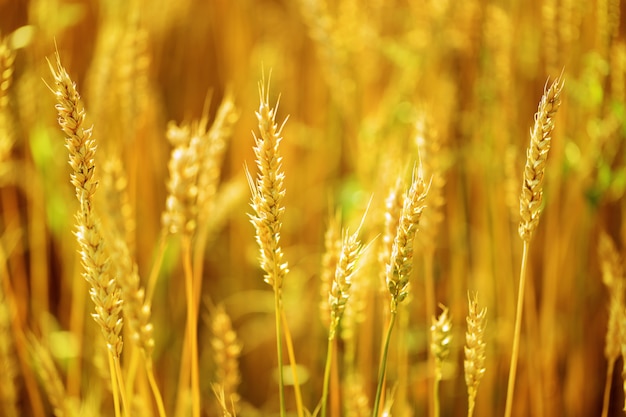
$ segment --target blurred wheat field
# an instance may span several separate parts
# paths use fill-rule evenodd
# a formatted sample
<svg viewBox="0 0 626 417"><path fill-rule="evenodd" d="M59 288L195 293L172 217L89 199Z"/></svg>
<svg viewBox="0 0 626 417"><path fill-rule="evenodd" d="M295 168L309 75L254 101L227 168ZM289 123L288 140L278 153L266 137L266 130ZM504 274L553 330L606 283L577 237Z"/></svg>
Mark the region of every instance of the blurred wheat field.
<svg viewBox="0 0 626 417"><path fill-rule="evenodd" d="M537 164L544 197L531 208L541 213L528 248L519 355L512 406L512 416L615 416L624 414L623 356L626 352L624 261L626 242L626 2L621 0L467 1L191 0L0 0L0 416L297 416L467 416L492 416L505 414L524 242L520 237L520 198L530 137L543 94L557 79L565 82L555 111L550 113L551 147L547 160ZM81 100L71 95L73 81Z"/></svg>

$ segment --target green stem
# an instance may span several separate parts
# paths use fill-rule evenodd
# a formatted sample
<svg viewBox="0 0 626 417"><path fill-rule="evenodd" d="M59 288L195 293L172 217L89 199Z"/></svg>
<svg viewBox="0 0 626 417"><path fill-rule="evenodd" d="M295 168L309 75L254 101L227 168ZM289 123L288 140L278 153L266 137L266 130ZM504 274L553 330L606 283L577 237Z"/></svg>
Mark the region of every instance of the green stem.
<svg viewBox="0 0 626 417"><path fill-rule="evenodd" d="M513 397L515 385L515 381L519 351L519 346L521 334L521 326L524 301L524 293L528 256L529 242L525 240L523 247L518 294L516 312L515 328L514 333L513 345L508 382L506 402L505 413L505 417L511 417Z"/></svg>
<svg viewBox="0 0 626 417"><path fill-rule="evenodd" d="M328 340L328 344L324 375L323 388L321 404L321 417L326 417L327 413L327 406L328 396L330 377L331 366L332 362L333 345L333 338L329 337Z"/></svg>
<svg viewBox="0 0 626 417"><path fill-rule="evenodd" d="M377 388L372 417L378 417L379 413L380 401L385 378L387 361L388 351L389 346L393 327L395 323L397 312L394 304L396 300L392 300L392 307L390 315L390 319L382 353L379 371Z"/></svg>
<svg viewBox="0 0 626 417"><path fill-rule="evenodd" d="M280 289L274 287L275 301L275 322L276 328L277 350L277 360L279 383L279 393L280 413L280 417L285 417L285 410L284 387L283 373L282 354L282 336L281 325L282 303Z"/></svg>

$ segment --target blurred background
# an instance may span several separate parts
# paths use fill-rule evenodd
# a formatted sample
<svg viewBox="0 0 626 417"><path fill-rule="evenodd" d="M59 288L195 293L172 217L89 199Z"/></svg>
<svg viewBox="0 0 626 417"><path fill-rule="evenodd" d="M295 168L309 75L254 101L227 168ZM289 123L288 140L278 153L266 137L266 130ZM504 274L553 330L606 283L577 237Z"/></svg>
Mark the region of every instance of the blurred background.
<svg viewBox="0 0 626 417"><path fill-rule="evenodd" d="M210 384L215 367L211 352L210 310L223 303L241 343L239 391L243 404L239 415L278 415L272 292L259 266L244 166L253 170L259 80L266 74L272 104L280 98L277 121L287 118L281 144L286 192L281 240L290 269L282 296L299 366L303 403L312 412L320 399L326 344L326 329L319 311L324 233L334 212L340 211L344 225L354 231L370 203L363 231L364 242L372 242L358 273L364 289L339 343L339 382L348 368L357 376L366 410L375 390L381 341L388 309L378 256L385 218L385 199L399 177L408 185L412 166L421 162L438 195L429 202L431 228L417 239L412 292L392 344L386 385L394 391L390 413L399 416L427 416L427 342L431 319L424 298L424 274L430 269L435 283L435 301L449 306L455 330L451 354L440 389L443 416L466 416L467 405L463 366L468 291L475 292L487 310L487 371L478 391L476 416L498 415L504 410L522 242L517 233L521 180L533 117L546 85L560 75L566 80L544 181L544 212L532 242L514 416L600 416L607 366L604 351L609 293L603 284L597 247L600 231L606 231L623 255L626 238L626 153L626 2L622 0L399 1L315 0L83 0L0 0L0 34L15 61L0 57L0 143L0 230L4 279L9 281L17 324L37 335L50 349L69 396L94 405L90 410L107 416L111 406L97 365L99 334L88 315L92 310L72 233L77 205L71 186L63 135L57 125L54 97L46 85L52 80L46 59L54 59L55 48L82 96L98 147L98 167L111 157L120 157L128 174L128 188L136 226L131 239L141 278L145 283L159 253L171 147L166 138L167 122L192 122L207 110L211 121L222 98L230 91L240 115L225 152L209 243L201 259L204 268L199 330L204 414L217 416ZM152 305L156 341L155 368L168 410L174 410L186 310L178 239L165 239L165 253ZM20 362L14 378L20 415L38 415L36 403L50 416L48 401L32 395L33 374L18 342L9 351ZM620 358L613 377L610 415L621 415L624 401ZM334 384L333 395L344 415L359 415L345 384ZM292 389L286 388L289 413L295 412Z"/></svg>

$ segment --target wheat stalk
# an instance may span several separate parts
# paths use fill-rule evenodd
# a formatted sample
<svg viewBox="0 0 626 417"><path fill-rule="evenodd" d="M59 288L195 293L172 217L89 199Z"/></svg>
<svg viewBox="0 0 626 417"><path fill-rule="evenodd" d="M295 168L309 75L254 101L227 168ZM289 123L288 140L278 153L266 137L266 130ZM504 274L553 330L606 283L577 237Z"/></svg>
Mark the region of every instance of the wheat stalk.
<svg viewBox="0 0 626 417"><path fill-rule="evenodd" d="M255 180L246 169L246 173L252 194L251 203L254 213L249 215L256 232L255 236L260 250L259 262L261 267L265 272L264 281L272 286L274 293L275 309L275 319L279 384L280 417L285 417L284 385L282 363L282 341L281 318L283 313L282 300L282 288L284 279L288 271L288 265L283 259L283 253L280 244L280 233L284 208L281 203L285 195L284 180L284 174L282 170L282 158L279 153L279 145L282 139L282 130L287 118L279 128L275 120L278 107L278 102L273 109L269 104L269 81L266 87L264 80L259 83L260 106L256 114L260 135L253 134L255 142L254 151L256 158L256 164L259 171Z"/></svg>
<svg viewBox="0 0 626 417"><path fill-rule="evenodd" d="M554 128L554 117L561 103L560 97L563 86L563 79L559 77L545 90L534 118L534 125L530 133L530 142L527 152L527 156L520 198L520 214L521 218L518 231L523 243L523 250L521 264L512 352L507 389L507 396L505 408L505 417L511 417L520 342L526 272L530 240L538 224L542 208L543 182L547 158L551 142L551 135Z"/></svg>
<svg viewBox="0 0 626 417"><path fill-rule="evenodd" d="M388 350L391 337L396 318L398 304L405 300L408 295L409 278L413 267L413 246L420 219L425 206L425 201L428 191L423 179L421 169L414 167L411 185L408 191L404 194L402 211L398 223L389 261L386 267L386 281L388 290L391 296L390 305L390 318L383 346L378 377L378 381L373 410L373 416L377 417L379 411L383 385L386 372Z"/></svg>

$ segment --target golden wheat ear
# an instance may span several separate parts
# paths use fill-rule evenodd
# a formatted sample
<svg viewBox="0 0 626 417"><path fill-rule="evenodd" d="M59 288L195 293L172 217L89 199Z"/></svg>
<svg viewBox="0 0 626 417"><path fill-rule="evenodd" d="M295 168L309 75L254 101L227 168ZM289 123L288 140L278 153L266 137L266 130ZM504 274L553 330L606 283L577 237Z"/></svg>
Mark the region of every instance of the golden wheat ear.
<svg viewBox="0 0 626 417"><path fill-rule="evenodd" d="M472 416L474 410L478 387L485 373L486 351L485 335L486 317L486 308L480 309L478 304L477 295L472 296L468 293L468 314L466 319L467 325L466 338L464 367L468 396L468 417Z"/></svg>

